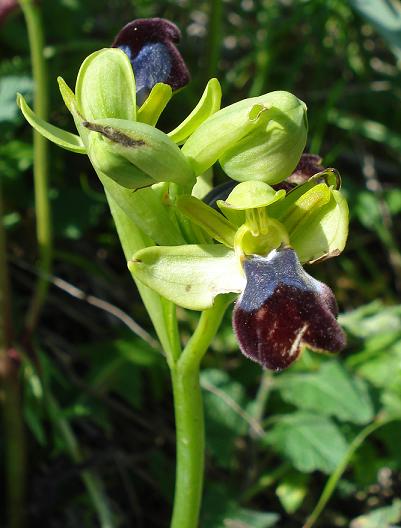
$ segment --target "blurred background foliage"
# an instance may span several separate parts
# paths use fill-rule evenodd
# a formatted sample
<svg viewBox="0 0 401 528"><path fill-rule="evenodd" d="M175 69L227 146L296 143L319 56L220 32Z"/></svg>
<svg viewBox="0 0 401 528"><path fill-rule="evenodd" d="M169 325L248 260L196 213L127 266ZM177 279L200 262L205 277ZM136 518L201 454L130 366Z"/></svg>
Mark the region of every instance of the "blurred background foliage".
<svg viewBox="0 0 401 528"><path fill-rule="evenodd" d="M108 45L121 27L134 18L160 16L174 21L182 30L181 51L192 73L192 84L174 97L162 117L160 128L170 130L194 107L209 77L217 75L223 86L223 105L276 89L290 90L308 104L310 131L307 151L322 155L325 165L339 169L351 212L350 239L343 256L307 270L335 289L349 343L346 352L336 359L306 353L292 369L278 375L266 374L239 354L228 316L204 362L203 378L207 432L207 469L202 528L293 528L301 526L319 499L328 476L349 463L318 522L323 526L378 528L401 525L401 374L401 256L399 248L401 200L401 2L386 0L229 0L223 1L43 0L51 121L62 128L74 127L57 89L56 76L61 74L73 86L80 63L92 51ZM168 526L174 482L174 424L169 376L148 319L128 273L101 187L86 158L50 146L51 199L56 252L52 284L40 325L21 367L28 452L27 511L30 527L99 527L86 472L97 477L112 511L114 526L146 528ZM0 175L4 186L8 255L12 276L14 325L21 326L35 280L36 253L32 172L32 131L18 112L14 97L17 90L32 100L33 87L26 30L21 12L16 11L2 22L0 39ZM183 341L195 325L196 313L180 311ZM134 334L132 317L145 331L145 341ZM215 182L225 181L223 172L216 166ZM395 419L379 428L383 416ZM41 373L37 374L36 359L41 357Z"/></svg>

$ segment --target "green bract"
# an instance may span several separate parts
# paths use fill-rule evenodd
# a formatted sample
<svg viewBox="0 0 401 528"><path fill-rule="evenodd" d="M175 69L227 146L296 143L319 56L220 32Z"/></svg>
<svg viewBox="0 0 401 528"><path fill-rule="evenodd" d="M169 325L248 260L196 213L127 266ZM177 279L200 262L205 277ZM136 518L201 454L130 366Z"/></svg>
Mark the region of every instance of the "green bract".
<svg viewBox="0 0 401 528"><path fill-rule="evenodd" d="M194 176L191 168L185 157L173 141L166 134L148 124L119 119L98 119L90 122L83 122L83 126L91 131L88 138L88 154L94 166L123 186L129 188L145 187L161 181L172 181L185 186L194 184Z"/></svg>
<svg viewBox="0 0 401 528"><path fill-rule="evenodd" d="M259 180L271 184L278 183L290 175L296 166L305 146L307 133L306 105L289 92L277 91L260 96L240 101L217 112L207 119L189 138L183 146L183 152L189 159L196 175L201 174L218 160L228 175L236 181Z"/></svg>

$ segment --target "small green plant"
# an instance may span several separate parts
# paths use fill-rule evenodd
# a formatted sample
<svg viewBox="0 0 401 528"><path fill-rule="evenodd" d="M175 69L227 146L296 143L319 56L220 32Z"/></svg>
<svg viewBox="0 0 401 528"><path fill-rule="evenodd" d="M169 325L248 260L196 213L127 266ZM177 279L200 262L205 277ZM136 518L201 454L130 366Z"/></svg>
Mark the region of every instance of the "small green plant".
<svg viewBox="0 0 401 528"><path fill-rule="evenodd" d="M161 343L171 374L174 396L177 443L176 484L172 528L193 528L197 527L202 493L204 465L204 423L200 379L200 363L218 330L226 309L237 298L233 314L233 325L242 353L265 368L278 372L297 359L305 345L319 352L338 352L345 346L345 337L336 320L337 310L335 299L330 289L304 271L301 265L336 256L344 249L348 231L348 207L340 191L340 179L335 169L324 169L317 157L303 155L307 136L306 105L291 93L278 91L244 100L220 110L221 90L218 79L210 79L198 104L177 128L166 134L156 127L159 117L175 91L188 83L189 74L175 44L179 39L179 31L172 23L161 19L143 19L129 23L117 36L112 47L95 52L85 59L79 71L74 92L59 78L61 95L74 120L78 135L60 129L44 121L30 109L22 96L18 95L17 101L27 121L47 139L72 152L88 155L103 185L128 264ZM216 188L213 201L203 191L207 173L217 160L233 183L228 194ZM176 314L176 306L202 312L195 330L183 348Z"/></svg>

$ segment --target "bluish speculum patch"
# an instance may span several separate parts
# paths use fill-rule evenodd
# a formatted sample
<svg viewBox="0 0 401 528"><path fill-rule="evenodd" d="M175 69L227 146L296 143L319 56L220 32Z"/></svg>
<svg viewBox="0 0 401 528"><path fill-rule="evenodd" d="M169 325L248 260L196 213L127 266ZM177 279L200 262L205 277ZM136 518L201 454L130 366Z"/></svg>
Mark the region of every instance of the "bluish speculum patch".
<svg viewBox="0 0 401 528"><path fill-rule="evenodd" d="M168 50L164 44L159 42L145 44L136 57L132 58L131 49L127 46L120 46L120 49L126 53L130 59L134 71L136 84L137 104L141 105L148 96L154 85L160 82L166 82L171 72L171 59Z"/></svg>
<svg viewBox="0 0 401 528"><path fill-rule="evenodd" d="M244 268L247 280L246 288L236 304L233 314L233 325L242 351L246 356L267 368L278 371L287 367L298 358L304 344L317 351L338 352L345 347L345 335L336 321L337 307L334 296L330 288L312 277L304 271L294 250L287 248L272 251L268 257L253 257L245 261Z"/></svg>
<svg viewBox="0 0 401 528"><path fill-rule="evenodd" d="M189 73L183 60L175 45L180 39L181 34L177 27L169 21L158 18L152 19L140 19L132 21L121 30L113 43L113 47L117 47L127 54L133 67L136 83L137 103L139 107L145 101L153 87L158 83L164 83L170 85L175 91L189 82Z"/></svg>

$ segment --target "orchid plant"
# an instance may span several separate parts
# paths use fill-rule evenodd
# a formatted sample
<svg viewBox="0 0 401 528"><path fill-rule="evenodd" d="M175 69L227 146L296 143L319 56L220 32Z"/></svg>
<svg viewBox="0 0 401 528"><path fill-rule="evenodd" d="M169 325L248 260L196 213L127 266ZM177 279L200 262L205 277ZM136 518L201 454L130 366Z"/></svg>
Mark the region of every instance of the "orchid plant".
<svg viewBox="0 0 401 528"><path fill-rule="evenodd" d="M129 268L154 326L170 368L173 388L177 437L177 472L172 528L195 528L198 524L204 468L204 431L202 401L199 379L200 363L218 329L227 307L234 301L233 326L242 354L273 372L286 368L298 358L305 345L319 352L338 353L345 345L345 337L336 320L337 308L334 296L329 287L310 276L301 266L339 255L345 246L348 230L348 208L340 189L340 178L336 170L322 167L320 158L303 153L307 138L306 105L291 93L279 91L243 100L221 109L221 89L217 78L209 81L196 107L174 130L166 133L157 127L158 119L174 93L189 82L189 73L177 48L181 33L173 23L162 19L140 19L127 24L116 37L111 47L97 51L85 59L79 71L74 93L62 78L58 79L61 95L74 120L79 135L59 129L37 117L19 94L17 101L27 121L47 139L70 151L88 156L104 188ZM183 348L176 315L176 306L201 312L197 328ZM211 171L217 161L230 181L210 191Z"/></svg>

